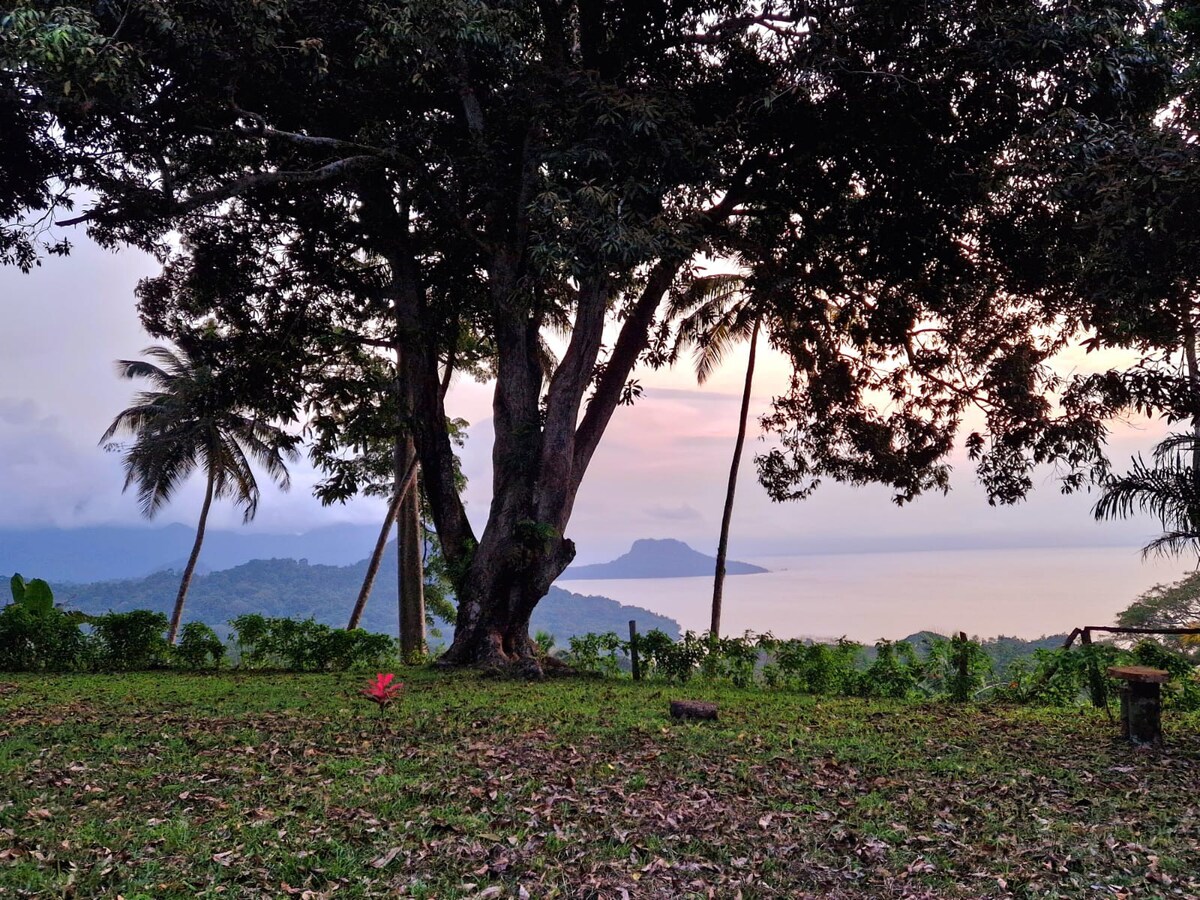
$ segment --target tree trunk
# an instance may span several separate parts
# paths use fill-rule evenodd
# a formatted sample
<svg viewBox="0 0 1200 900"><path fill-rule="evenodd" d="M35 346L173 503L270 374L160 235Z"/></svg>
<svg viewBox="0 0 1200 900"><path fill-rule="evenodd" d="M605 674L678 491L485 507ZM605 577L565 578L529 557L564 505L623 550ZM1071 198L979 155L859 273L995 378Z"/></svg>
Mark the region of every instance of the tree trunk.
<svg viewBox="0 0 1200 900"><path fill-rule="evenodd" d="M408 438L398 442L396 451L397 494L403 496L397 513L398 531L397 544L398 572L399 628L401 656L406 661L424 656L426 651L424 594L423 547L420 518L420 494L417 483L417 471L412 439ZM411 459L413 467L411 474L406 473L406 461Z"/></svg>
<svg viewBox="0 0 1200 900"><path fill-rule="evenodd" d="M521 664L539 672L540 650L530 636L530 618L535 606L574 557L574 542L559 537L531 535L514 521L508 531L508 542L497 540L493 543L489 538L502 533L500 529L490 528L477 552L470 572L458 591L458 612L453 643L440 660L445 665L474 665L489 668Z"/></svg>
<svg viewBox="0 0 1200 900"><path fill-rule="evenodd" d="M201 511L193 548L182 576L167 635L167 644L174 644L178 634L186 597L200 553L206 527L206 523L213 497L215 474L209 471L204 500Z"/></svg>
<svg viewBox="0 0 1200 900"><path fill-rule="evenodd" d="M387 511L385 519L369 562L367 570L346 630L352 630L358 627L380 566L392 526L397 517L401 502L414 483L416 472L416 458L414 454L410 460L407 472L400 491L394 491Z"/></svg>
<svg viewBox="0 0 1200 900"><path fill-rule="evenodd" d="M518 168L518 189L507 197L498 189L488 228L497 238L484 265L491 300L496 382L493 398L492 499L484 531L478 536L466 514L445 408L444 376L438 354L440 336L429 330L427 289L409 237L411 220L383 180L365 174L357 183L363 199L362 220L377 237L377 250L387 258L393 276L389 291L395 317L398 384L403 419L419 453L424 488L458 602L453 644L439 661L447 665L530 665L539 671L538 649L529 636L529 616L574 555L574 544L563 536L581 483L608 423L626 394L630 374L649 345L658 307L678 274L704 240L735 212L745 193L736 185L694 219L694 246L676 248L649 267L637 295L623 312L623 324L601 371L596 373L606 322L621 280L602 270L579 277L571 339L547 385L537 336L548 323L539 298L531 296L526 276L529 198L537 187L541 156L538 129L531 126Z"/></svg>
<svg viewBox="0 0 1200 900"><path fill-rule="evenodd" d="M747 428L748 412L751 398L760 320L756 318L751 334L748 360L739 418L738 430L731 463L721 524L716 560L709 635L712 640L716 640L720 633L724 579L726 574L726 564L729 534L738 474Z"/></svg>

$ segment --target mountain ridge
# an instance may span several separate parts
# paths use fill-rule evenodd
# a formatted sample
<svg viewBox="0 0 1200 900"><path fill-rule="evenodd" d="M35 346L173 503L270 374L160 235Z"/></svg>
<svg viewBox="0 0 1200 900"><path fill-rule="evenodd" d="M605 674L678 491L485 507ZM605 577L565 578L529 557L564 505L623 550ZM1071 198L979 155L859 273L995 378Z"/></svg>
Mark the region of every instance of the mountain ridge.
<svg viewBox="0 0 1200 900"><path fill-rule="evenodd" d="M178 523L155 527L106 525L67 529L0 529L0 571L19 572L31 577L43 577L55 582L81 584L147 576L162 570L182 566L189 556L195 537L194 527ZM255 559L292 558L330 565L354 565L373 547L380 526L339 523L291 534L215 529L207 532L200 558L201 571L213 572L229 569Z"/></svg>
<svg viewBox="0 0 1200 900"><path fill-rule="evenodd" d="M334 566L287 558L253 560L234 567L194 577L185 608L184 621L200 621L222 630L230 619L246 613L313 619L332 626L344 628L367 567L366 558L348 566ZM632 618L643 632L658 628L677 640L681 631L678 621L639 607L623 605L607 597L579 594L554 586L533 612L531 631L543 630L555 636L557 645L564 646L571 636L592 632L616 631L622 634ZM49 579L58 603L93 614L141 609L170 613L179 584L179 574L162 569L141 578L115 579L82 584ZM395 577L377 578L361 622L364 629L394 635L398 633L398 609ZM386 547L381 572L396 572L395 541ZM447 635L454 629L445 625Z"/></svg>

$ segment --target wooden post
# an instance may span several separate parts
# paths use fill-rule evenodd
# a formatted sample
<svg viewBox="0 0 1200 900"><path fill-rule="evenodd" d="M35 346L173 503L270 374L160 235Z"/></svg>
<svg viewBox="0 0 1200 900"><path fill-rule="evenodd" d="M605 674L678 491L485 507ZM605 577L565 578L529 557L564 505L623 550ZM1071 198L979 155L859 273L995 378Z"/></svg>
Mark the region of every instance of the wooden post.
<svg viewBox="0 0 1200 900"><path fill-rule="evenodd" d="M1095 708L1108 710L1108 683L1100 671L1098 661L1093 655L1088 664L1088 689L1090 698ZM1081 630L1081 648L1086 649L1093 645L1091 629L1086 627Z"/></svg>
<svg viewBox="0 0 1200 900"><path fill-rule="evenodd" d="M638 638L636 624L636 620L629 620L630 648L630 653L632 668L632 679L636 681L641 681L641 672L639 655L638 650Z"/></svg>
<svg viewBox="0 0 1200 900"><path fill-rule="evenodd" d="M970 683L969 672L969 656L967 648L968 639L965 632L959 631L959 645L957 649L957 667L961 696L955 698L965 702L969 699L969 687Z"/></svg>
<svg viewBox="0 0 1200 900"><path fill-rule="evenodd" d="M1168 671L1142 666L1118 666L1107 669L1108 675L1124 682L1120 692L1122 736L1135 745L1162 745L1161 719L1161 685L1170 679Z"/></svg>

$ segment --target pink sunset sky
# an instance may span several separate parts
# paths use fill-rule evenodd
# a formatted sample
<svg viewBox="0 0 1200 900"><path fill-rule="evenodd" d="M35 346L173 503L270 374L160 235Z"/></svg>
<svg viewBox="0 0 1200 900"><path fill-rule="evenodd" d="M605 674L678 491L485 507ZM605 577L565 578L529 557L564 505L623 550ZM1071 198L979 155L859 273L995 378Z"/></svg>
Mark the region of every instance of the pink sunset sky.
<svg viewBox="0 0 1200 900"><path fill-rule="evenodd" d="M134 496L121 494L120 460L95 444L110 420L132 397L131 385L113 375L112 360L135 355L150 342L138 323L132 292L138 279L157 270L154 261L131 250L113 254L82 242L69 259L52 259L29 275L0 268L0 498L0 529L140 522ZM710 553L715 546L745 364L743 347L700 390L687 364L670 371L637 373L646 394L633 408L620 408L589 471L568 534L578 542L580 562L609 559L639 537L676 537ZM975 546L1136 545L1154 533L1153 521L1095 524L1088 495L1062 497L1050 471L1027 502L1012 508L989 508L961 451L955 459L954 489L948 497L929 496L901 509L891 504L887 490L826 484L805 503L773 504L756 482L751 457L763 446L753 422L739 485L731 548L733 556L884 547L933 549L967 543ZM360 499L344 507L322 508L310 495L314 474L302 463L288 495L267 489L253 528L264 531L302 531L339 521L374 523L384 514L380 501ZM478 521L487 513L490 442L490 388L464 379L453 387L450 413L471 423L463 464L470 481L468 508ZM752 414L758 416L786 383L788 363L761 342ZM1115 424L1110 444L1118 465L1135 452L1148 450L1166 428L1159 422ZM199 480L180 493L160 521L192 523L201 500ZM1064 355L1063 368L1080 372L1107 362L1077 350ZM214 527L240 527L240 514L229 508L214 511Z"/></svg>

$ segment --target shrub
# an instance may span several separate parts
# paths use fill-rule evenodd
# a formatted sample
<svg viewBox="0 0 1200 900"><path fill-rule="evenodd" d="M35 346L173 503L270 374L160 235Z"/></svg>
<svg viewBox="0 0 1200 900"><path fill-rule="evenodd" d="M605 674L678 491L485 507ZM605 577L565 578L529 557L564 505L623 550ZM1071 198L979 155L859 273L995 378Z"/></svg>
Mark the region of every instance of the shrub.
<svg viewBox="0 0 1200 900"><path fill-rule="evenodd" d="M74 667L86 653L86 639L78 627L83 618L80 614L65 612L54 605L52 589L43 579L33 579L28 582L19 574L13 574L10 583L12 603L0 611L0 671L64 671Z"/></svg>
<svg viewBox="0 0 1200 900"><path fill-rule="evenodd" d="M35 612L23 603L13 603L0 610L0 671L46 671L61 672L75 668L86 655L86 641L74 616L52 607L44 612Z"/></svg>
<svg viewBox="0 0 1200 900"><path fill-rule="evenodd" d="M979 642L957 635L949 640L938 639L931 642L925 661L925 680L922 686L929 695L944 695L957 702L965 702L977 696L984 688L993 671L991 659Z"/></svg>
<svg viewBox="0 0 1200 900"><path fill-rule="evenodd" d="M647 653L650 663L648 670L650 674L681 682L689 680L708 656L710 650L707 638L688 630L678 642L673 641L661 630L655 629L647 634Z"/></svg>
<svg viewBox="0 0 1200 900"><path fill-rule="evenodd" d="M101 668L112 671L144 670L165 665L171 651L163 635L169 623L165 614L146 610L135 610L122 613L111 612L91 619L94 630L93 635L97 644L96 663Z"/></svg>
<svg viewBox="0 0 1200 900"><path fill-rule="evenodd" d="M349 631L338 629L329 629L325 638L320 643L316 657L322 669L342 671L358 668L377 668L393 657L397 651L395 641L386 634L373 633L360 629Z"/></svg>
<svg viewBox="0 0 1200 900"><path fill-rule="evenodd" d="M335 629L311 619L270 618L252 614L237 617L229 622L234 630L234 642L239 652L239 664L246 667L276 667L296 671L340 671L378 666L395 654L395 643L389 636L356 629L352 631Z"/></svg>
<svg viewBox="0 0 1200 900"><path fill-rule="evenodd" d="M770 634L756 636L748 630L742 637L712 639L711 635L702 636L706 646L706 653L700 664L704 675L709 678L726 679L741 688L754 683L757 666L763 651L774 647L776 643Z"/></svg>
<svg viewBox="0 0 1200 900"><path fill-rule="evenodd" d="M226 651L226 647L212 628L202 622L194 621L184 624L181 630L179 644L172 648L172 654L184 667L195 671L207 668L219 668Z"/></svg>
<svg viewBox="0 0 1200 900"><path fill-rule="evenodd" d="M552 656L556 639L554 635L544 630L540 630L535 633L534 640L543 656Z"/></svg>
<svg viewBox="0 0 1200 900"><path fill-rule="evenodd" d="M918 685L924 680L924 669L911 644L905 641L881 640L875 644L876 656L863 675L860 681L860 692L865 696L893 699L903 699L915 693Z"/></svg>
<svg viewBox="0 0 1200 900"><path fill-rule="evenodd" d="M620 654L627 649L627 644L615 632L607 632L600 634L589 633L584 635L572 636L569 640L569 649L565 656L567 662L579 670L612 676L618 674L622 669ZM639 640L639 649L643 647L647 635Z"/></svg>
<svg viewBox="0 0 1200 900"><path fill-rule="evenodd" d="M862 650L862 645L842 638L836 644L810 643L795 639L778 642L774 652L774 663L782 682L800 691L816 694L857 694L860 677L856 664Z"/></svg>
<svg viewBox="0 0 1200 900"><path fill-rule="evenodd" d="M1163 695L1164 704L1191 711L1200 709L1200 683L1197 679L1197 669L1188 657L1154 640L1143 640L1134 647L1130 654L1134 663L1169 671L1172 680L1164 686Z"/></svg>
<svg viewBox="0 0 1200 900"><path fill-rule="evenodd" d="M259 614L245 614L228 621L233 630L232 639L238 656L237 664L244 667L257 667L263 663L267 652L266 639L268 632L267 618Z"/></svg>

